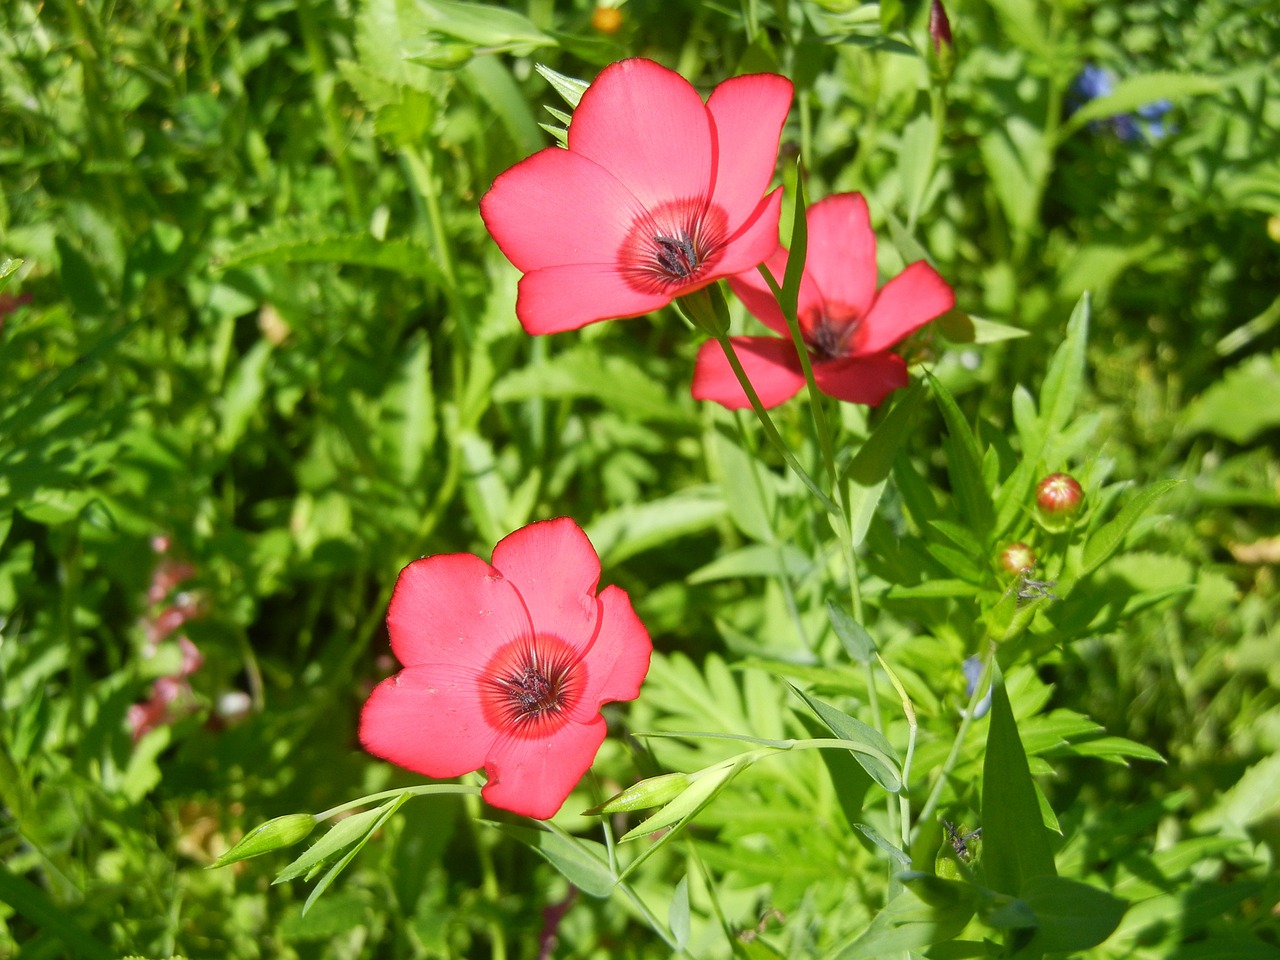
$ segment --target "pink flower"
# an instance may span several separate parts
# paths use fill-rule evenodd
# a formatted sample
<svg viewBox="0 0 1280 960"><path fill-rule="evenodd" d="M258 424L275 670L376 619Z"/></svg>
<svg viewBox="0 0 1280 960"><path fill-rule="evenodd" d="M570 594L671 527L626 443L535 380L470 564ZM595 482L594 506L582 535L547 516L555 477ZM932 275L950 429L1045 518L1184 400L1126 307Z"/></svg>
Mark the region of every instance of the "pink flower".
<svg viewBox="0 0 1280 960"><path fill-rule="evenodd" d="M792 96L792 84L780 75L762 74L732 78L717 86L705 104L692 86L679 75L649 60L631 59L608 65L587 89L573 115L566 149L546 148L501 174L479 204L482 217L501 250L524 275L519 282L516 313L527 333L543 334L575 329L597 320L643 315L716 280L754 267L775 249L781 199L780 189L763 196L773 175L780 134Z"/></svg>
<svg viewBox="0 0 1280 960"><path fill-rule="evenodd" d="M505 537L495 548L491 565L471 554L436 555L413 562L401 572L391 599L387 620L392 650L405 668L375 688L361 713L360 738L367 751L430 777L451 778L484 767L489 780L481 792L489 804L542 820L553 816L591 764L605 736L607 726L599 711L605 702L635 699L649 665L652 644L626 593L613 585L596 592L600 571L599 559L583 531L569 518L533 523Z"/></svg>
<svg viewBox="0 0 1280 960"><path fill-rule="evenodd" d="M953 291L931 266L922 261L912 264L877 291L876 244L864 198L857 194L832 195L807 209L808 252L799 294L798 317L802 335L809 351L816 385L823 393L848 402L877 405L892 391L908 383L906 362L889 349L954 305ZM783 337L731 337L746 372L764 407L774 407L795 395L805 383L802 367L780 308L757 270L731 277L730 285L752 314ZM694 399L715 401L732 410L750 406L748 400L718 343L707 341L699 350L692 387ZM780 285L786 268L788 251L780 246L767 261L768 268Z"/></svg>

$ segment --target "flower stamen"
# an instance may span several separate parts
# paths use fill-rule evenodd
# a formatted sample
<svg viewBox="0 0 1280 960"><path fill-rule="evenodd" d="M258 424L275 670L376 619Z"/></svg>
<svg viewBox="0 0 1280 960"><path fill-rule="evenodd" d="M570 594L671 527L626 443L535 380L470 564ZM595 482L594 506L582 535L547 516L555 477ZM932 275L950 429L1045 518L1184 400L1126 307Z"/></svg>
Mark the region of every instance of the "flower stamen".
<svg viewBox="0 0 1280 960"><path fill-rule="evenodd" d="M682 231L677 238L658 235L653 238L659 249L656 254L659 267L673 279L686 279L695 273L700 263L700 259L692 241L688 234Z"/></svg>
<svg viewBox="0 0 1280 960"><path fill-rule="evenodd" d="M582 687L582 668L577 654L556 638L540 635L530 641L522 640L509 645L499 652L484 672L482 684L485 712L491 723L505 731L519 735L545 735L549 727L554 728L566 721L568 712L576 702Z"/></svg>

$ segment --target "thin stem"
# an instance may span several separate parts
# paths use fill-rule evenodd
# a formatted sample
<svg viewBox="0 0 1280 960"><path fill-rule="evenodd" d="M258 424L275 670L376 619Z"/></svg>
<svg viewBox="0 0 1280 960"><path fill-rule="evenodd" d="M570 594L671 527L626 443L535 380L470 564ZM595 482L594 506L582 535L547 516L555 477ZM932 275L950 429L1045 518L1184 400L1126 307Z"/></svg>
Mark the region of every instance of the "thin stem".
<svg viewBox="0 0 1280 960"><path fill-rule="evenodd" d="M909 849L911 828L909 785L911 768L918 731L918 722L912 701L895 673L881 654L877 651L876 660L885 672L898 695L905 715L907 719L909 732L907 749L902 768L902 789L899 794L900 831L904 849Z"/></svg>
<svg viewBox="0 0 1280 960"><path fill-rule="evenodd" d="M370 805L381 800L404 796L451 794L479 796L480 792L479 788L471 785L448 783L446 784L424 784L416 786L385 791L346 802L314 815L316 821L321 822L337 814L353 808Z"/></svg>
<svg viewBox="0 0 1280 960"><path fill-rule="evenodd" d="M820 501L828 512L839 515L840 510L827 494L821 490L808 472L803 468L782 439L744 370L729 336L725 334L716 338L727 358L746 395L770 442L782 457L788 466Z"/></svg>

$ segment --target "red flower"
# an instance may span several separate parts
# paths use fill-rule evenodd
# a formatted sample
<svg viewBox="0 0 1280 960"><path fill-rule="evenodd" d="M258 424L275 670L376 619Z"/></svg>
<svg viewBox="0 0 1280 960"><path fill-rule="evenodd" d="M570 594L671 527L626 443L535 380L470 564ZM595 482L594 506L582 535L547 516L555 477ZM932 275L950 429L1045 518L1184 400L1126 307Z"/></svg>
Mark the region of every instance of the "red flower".
<svg viewBox="0 0 1280 960"><path fill-rule="evenodd" d="M483 219L504 254L522 271L515 312L528 333L543 334L570 330L598 320L643 315L720 278L755 267L775 249L781 199L780 189L763 196L773 174L781 129L789 107L793 87L787 79L770 73L737 77L719 84L706 103L683 77L651 61L633 58L607 66L586 91L574 113L568 134L568 149L546 148L501 174L479 204Z"/></svg>
<svg viewBox="0 0 1280 960"><path fill-rule="evenodd" d="M809 351L817 388L839 400L874 405L908 381L905 361L889 349L955 304L949 285L926 262L915 262L877 291L876 244L864 198L857 193L830 196L807 209L808 254L799 294L798 315L801 332ZM759 272L752 270L731 278L729 283L751 313L783 337L731 337L744 368L764 407L774 407L795 395L805 383L800 359L794 348L782 313ZM694 399L713 400L732 410L750 406L719 345L709 340L699 350L692 387ZM779 247L765 263L780 284L787 264L787 249Z"/></svg>
<svg viewBox="0 0 1280 960"><path fill-rule="evenodd" d="M648 669L652 645L625 592L611 585L598 593L599 559L583 531L571 519L562 518L528 525L504 538L494 549L492 565L471 554L436 555L413 562L401 572L391 599L387 620L392 650L405 668L374 689L362 712L359 738L369 752L429 777L452 778L484 766L488 779L482 795L495 806L542 820L553 816L591 764L607 732L600 708L605 702L635 699Z"/></svg>

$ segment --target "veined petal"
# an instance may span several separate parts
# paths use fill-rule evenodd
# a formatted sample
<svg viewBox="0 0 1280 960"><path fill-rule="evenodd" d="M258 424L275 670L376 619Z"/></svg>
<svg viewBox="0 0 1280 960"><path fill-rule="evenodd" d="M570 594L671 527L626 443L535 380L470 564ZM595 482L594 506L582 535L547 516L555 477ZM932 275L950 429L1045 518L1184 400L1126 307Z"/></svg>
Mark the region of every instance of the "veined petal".
<svg viewBox="0 0 1280 960"><path fill-rule="evenodd" d="M709 115L698 93L681 75L647 59L630 59L611 64L601 72L583 95L569 126L568 149L592 160L615 176L645 206L654 210L666 202L708 198L712 179L712 135ZM562 199L567 205L578 201L572 192Z"/></svg>
<svg viewBox="0 0 1280 960"><path fill-rule="evenodd" d="M583 664L586 669L587 682L574 714L576 720L582 710L583 720L598 713L601 704L612 701L628 701L636 698L650 665L652 645L648 632L636 614L625 591L611 585L599 593L600 625L595 642L583 657Z"/></svg>
<svg viewBox="0 0 1280 960"><path fill-rule="evenodd" d="M775 337L731 337L740 361L763 406L769 408L779 405L796 394L805 382L799 358L790 342ZM708 340L699 347L691 389L693 399L714 401L731 410L750 408L750 403L719 344Z"/></svg>
<svg viewBox="0 0 1280 960"><path fill-rule="evenodd" d="M525 272L552 265L614 261L634 220L645 213L642 205L612 174L587 158L554 146L539 152L499 175L480 202L481 217L502 251L517 268Z"/></svg>
<svg viewBox="0 0 1280 960"><path fill-rule="evenodd" d="M517 589L481 559L471 554L449 554L426 557L403 568L394 588L387 615L392 651L404 666L424 664L482 664L506 642L531 635L533 627Z"/></svg>
<svg viewBox="0 0 1280 960"><path fill-rule="evenodd" d="M711 199L724 210L731 225L739 223L755 209L773 177L777 159L780 136L792 99L793 89L790 80L774 74L757 74L731 78L718 85L712 93L706 106L715 130L714 160L716 175Z"/></svg>
<svg viewBox="0 0 1280 960"><path fill-rule="evenodd" d="M863 355L880 352L898 343L926 323L954 307L954 291L927 262L919 261L910 265L881 289L863 323L866 333L859 345L859 353Z"/></svg>
<svg viewBox="0 0 1280 960"><path fill-rule="evenodd" d="M729 238L718 256L713 268L715 276L730 276L754 269L778 250L778 226L781 210L782 188L778 188L760 200L751 216L734 235Z"/></svg>
<svg viewBox="0 0 1280 960"><path fill-rule="evenodd" d="M817 202L806 211L808 242L805 275L815 281L826 303L846 308L855 316L866 318L875 298L877 281L876 239L870 225L868 207L860 193L834 195Z"/></svg>
<svg viewBox="0 0 1280 960"><path fill-rule="evenodd" d="M482 710L475 668L432 666L406 668L377 686L363 708L359 728L360 742L369 752L411 770L432 777L456 777L483 766L498 733L486 722Z"/></svg>
<svg viewBox="0 0 1280 960"><path fill-rule="evenodd" d="M484 766L489 780L482 790L483 798L494 806L537 819L547 819L555 815L592 763L607 732L607 725L598 712L589 723L568 723L545 738L535 741L523 741L503 737L494 746Z"/></svg>
<svg viewBox="0 0 1280 960"><path fill-rule="evenodd" d="M526 332L533 334L547 334L573 330L596 321L644 315L665 305L671 301L671 293L640 290L628 283L615 263L580 263L546 267L526 273L519 282L516 309L517 316Z"/></svg>
<svg viewBox="0 0 1280 960"><path fill-rule="evenodd" d="M514 585L523 599L537 633L555 636L580 653L585 652L595 636L599 612L595 591L600 575L599 559L587 536L572 519L563 517L530 524L512 533L498 543L493 552L493 565L509 583Z"/></svg>
<svg viewBox="0 0 1280 960"><path fill-rule="evenodd" d="M877 406L891 392L907 385L909 381L905 360L895 354L885 353L875 356L859 356L816 362L813 367L815 383L820 391L839 400L873 406Z"/></svg>

